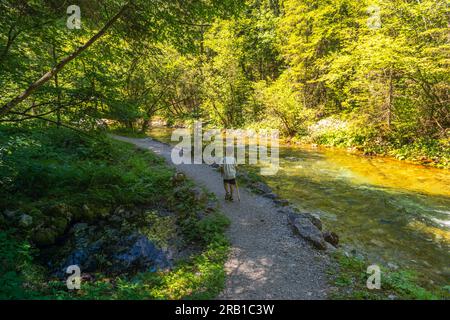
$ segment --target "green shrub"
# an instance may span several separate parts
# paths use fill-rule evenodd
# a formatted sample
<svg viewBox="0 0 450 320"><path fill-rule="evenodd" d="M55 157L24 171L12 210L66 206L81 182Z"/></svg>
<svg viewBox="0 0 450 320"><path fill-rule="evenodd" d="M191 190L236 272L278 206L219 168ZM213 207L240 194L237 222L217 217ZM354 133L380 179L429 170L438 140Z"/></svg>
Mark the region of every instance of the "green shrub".
<svg viewBox="0 0 450 320"><path fill-rule="evenodd" d="M339 269L330 271L332 280L337 289L331 296L335 299L388 299L392 298L399 299L417 299L421 300L442 299L446 296L445 292L440 288L436 288L428 289L420 285L418 277L415 272L408 270L394 270L381 268L381 288L378 290L369 290L366 286L366 282L369 275L365 272L370 264L366 259L345 255L342 251L337 251L334 256Z"/></svg>
<svg viewBox="0 0 450 320"><path fill-rule="evenodd" d="M223 235L230 222L228 218L222 214L218 213L214 213L207 216L201 220L197 224L197 229L198 233L201 237L203 242L208 243L227 243Z"/></svg>
<svg viewBox="0 0 450 320"><path fill-rule="evenodd" d="M32 298L38 294L32 289L24 287L27 283L27 282L35 279L38 272L32 263L32 251L30 246L27 242L16 239L12 236L13 230L8 232L4 231L0 231L0 299L21 299Z"/></svg>

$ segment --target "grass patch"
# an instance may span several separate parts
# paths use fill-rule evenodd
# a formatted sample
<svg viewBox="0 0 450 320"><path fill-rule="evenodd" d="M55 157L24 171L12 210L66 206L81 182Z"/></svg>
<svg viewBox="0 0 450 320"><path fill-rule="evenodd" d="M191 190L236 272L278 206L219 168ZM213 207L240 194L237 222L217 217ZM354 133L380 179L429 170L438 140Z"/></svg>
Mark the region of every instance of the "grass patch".
<svg viewBox="0 0 450 320"><path fill-rule="evenodd" d="M331 295L331 299L344 300L384 300L388 299L411 300L433 300L446 299L450 298L449 292L448 288L426 288L420 284L419 276L416 272L409 270L392 270L381 267L381 289L368 289L366 284L369 276L367 272L367 268L369 264L366 260L352 256L348 256L338 250L333 257L336 263L337 268L329 270L330 279L335 288Z"/></svg>

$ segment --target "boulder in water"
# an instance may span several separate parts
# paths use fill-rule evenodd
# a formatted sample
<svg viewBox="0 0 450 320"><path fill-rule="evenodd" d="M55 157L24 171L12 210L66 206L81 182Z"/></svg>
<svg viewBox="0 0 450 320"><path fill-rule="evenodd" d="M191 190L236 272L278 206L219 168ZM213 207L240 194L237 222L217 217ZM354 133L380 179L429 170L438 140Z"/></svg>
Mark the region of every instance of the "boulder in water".
<svg viewBox="0 0 450 320"><path fill-rule="evenodd" d="M320 218L318 215L311 213L304 212L299 214L303 215L311 221L318 229L322 231L323 228L321 219Z"/></svg>
<svg viewBox="0 0 450 320"><path fill-rule="evenodd" d="M256 182L251 184L251 188L257 192L261 194L267 194L272 193L272 192L271 188L264 183L262 182Z"/></svg>
<svg viewBox="0 0 450 320"><path fill-rule="evenodd" d="M323 237L322 233L305 215L301 215L293 213L288 214L288 220L293 228L294 232L303 238L308 241L316 248L320 250L326 250L327 248L326 242Z"/></svg>
<svg viewBox="0 0 450 320"><path fill-rule="evenodd" d="M284 207L289 205L289 201L284 199L278 199L274 200L274 203L277 205Z"/></svg>
<svg viewBox="0 0 450 320"><path fill-rule="evenodd" d="M272 192L270 193L263 194L263 198L264 197L271 199L277 199L278 197L278 195Z"/></svg>
<svg viewBox="0 0 450 320"><path fill-rule="evenodd" d="M335 247L337 247L339 242L339 236L335 233L331 231L327 231L323 233L324 240L331 244Z"/></svg>
<svg viewBox="0 0 450 320"><path fill-rule="evenodd" d="M321 231L322 231L322 222L320 218L317 214L306 212L299 212L298 209L292 206L287 206L287 207L280 209L279 212L288 214L289 215L293 214L302 216L308 219Z"/></svg>

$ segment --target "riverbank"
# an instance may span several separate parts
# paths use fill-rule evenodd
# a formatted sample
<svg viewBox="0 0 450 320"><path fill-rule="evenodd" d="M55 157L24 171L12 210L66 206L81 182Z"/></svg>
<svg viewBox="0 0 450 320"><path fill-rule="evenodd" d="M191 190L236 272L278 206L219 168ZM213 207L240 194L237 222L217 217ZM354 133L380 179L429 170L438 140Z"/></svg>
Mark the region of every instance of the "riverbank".
<svg viewBox="0 0 450 320"><path fill-rule="evenodd" d="M328 269L329 281L330 285L329 298L338 300L357 299L380 300L406 300L410 299L429 300L450 299L450 287L428 282L424 279L424 275L410 268L401 267L393 263L374 263L374 257L369 254L362 248L356 249L345 242L338 245L336 250L333 249L331 253L332 262ZM252 167L246 166L241 167L238 177L239 184L248 188L256 193L261 193L261 190L265 190L266 194L275 200L274 202L285 207L291 207L295 205L289 201L280 197L265 183L265 179L261 176ZM381 274L381 287L378 289L368 289L367 284L367 280L370 275L367 268L372 265L376 265L380 268ZM333 228L327 219L322 216L324 225ZM316 217L321 217L320 213L316 213Z"/></svg>
<svg viewBox="0 0 450 320"><path fill-rule="evenodd" d="M409 143L401 144L397 143L385 142L374 140L367 140L362 142L351 136L339 135L337 133L328 135L312 136L306 136L290 139L284 139L285 143L302 144L326 147L338 148L363 156L372 156L388 158L404 161L408 163L443 169L450 169L450 139L443 139L439 140L433 139L423 139Z"/></svg>
<svg viewBox="0 0 450 320"><path fill-rule="evenodd" d="M422 139L408 143L391 142L378 139L365 138L354 133L349 133L338 131L328 130L324 132L311 132L306 135L300 135L293 137L281 137L279 141L280 146L299 146L309 148L326 148L330 150L336 150L367 157L375 157L399 160L407 163L442 169L450 169L450 138L444 139ZM147 133L127 129L115 128L112 132L118 134L139 138L140 137L145 137ZM165 135L164 129L159 122L158 126L151 129L152 135L158 137L163 141L167 143L171 141ZM161 128L161 136L157 133Z"/></svg>
<svg viewBox="0 0 450 320"><path fill-rule="evenodd" d="M444 221L448 190L446 171L413 165L387 158L363 157L340 150L316 148L301 148L297 145L290 147L281 144L280 153L281 171L274 177L260 177L258 167L250 166L244 167L253 182L265 182L283 199L287 199L302 211L315 213L321 217L324 224L337 232L341 238L345 253L352 258L354 252L359 260L363 257L365 267L375 263L394 275L390 279L396 279L398 284L412 290L393 293L386 290L385 299L390 295L400 299L408 299L424 297L430 298L448 296L448 273L446 261L448 253L445 249L448 245L445 226L439 226L437 222ZM359 268L343 268L345 281L339 281L338 289L344 287L344 283L355 284L358 278L358 286L366 286L362 281L368 275L360 270L361 262L348 261L343 265L355 265ZM164 128L151 131L151 136L166 142L170 142L170 135ZM344 290L337 297L352 297L348 290ZM383 297L365 289L366 296ZM396 266L396 270L390 270L388 266ZM361 290L355 289L357 297ZM246 181L240 180L242 186Z"/></svg>

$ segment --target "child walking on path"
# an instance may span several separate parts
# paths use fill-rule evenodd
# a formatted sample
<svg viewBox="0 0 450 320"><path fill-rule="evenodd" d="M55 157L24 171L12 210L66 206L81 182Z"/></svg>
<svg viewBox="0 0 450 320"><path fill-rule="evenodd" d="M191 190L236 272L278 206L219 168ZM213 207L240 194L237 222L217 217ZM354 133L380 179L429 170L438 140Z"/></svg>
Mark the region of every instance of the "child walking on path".
<svg viewBox="0 0 450 320"><path fill-rule="evenodd" d="M234 191L237 187L236 180L236 172L237 166L236 159L231 156L227 156L222 159L220 167L223 179L224 187L226 194L224 200L233 201L233 197Z"/></svg>

